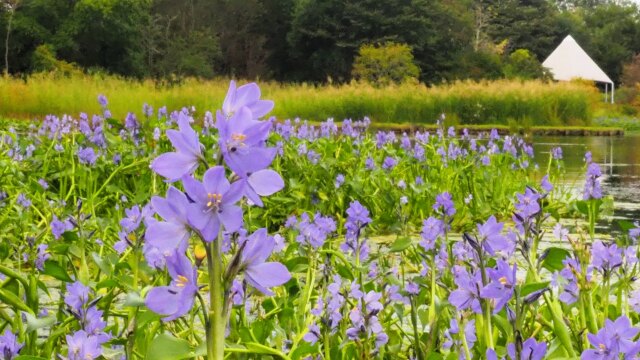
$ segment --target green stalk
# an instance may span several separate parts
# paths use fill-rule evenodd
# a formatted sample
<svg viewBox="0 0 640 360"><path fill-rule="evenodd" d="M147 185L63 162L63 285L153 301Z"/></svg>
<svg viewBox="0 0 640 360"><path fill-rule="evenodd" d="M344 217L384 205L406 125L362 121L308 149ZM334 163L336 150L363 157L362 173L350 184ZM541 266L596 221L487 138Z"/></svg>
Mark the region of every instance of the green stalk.
<svg viewBox="0 0 640 360"><path fill-rule="evenodd" d="M493 350L494 346L492 330L491 312L490 303L485 299L483 299L483 314L486 320L486 331L485 329L486 335L487 347ZM484 287L488 283L487 281L483 259L480 253L480 266L483 285Z"/></svg>
<svg viewBox="0 0 640 360"><path fill-rule="evenodd" d="M431 269L431 288L430 290L431 294L429 310L429 322L431 325L435 321L436 315L435 307L436 289L436 282L435 259L435 252L431 258L431 265L430 263Z"/></svg>
<svg viewBox="0 0 640 360"><path fill-rule="evenodd" d="M222 233L220 230L218 237L209 243L207 249L207 254L209 277L210 303L209 316L209 322L207 332L207 360L224 360L225 330L225 323L223 293L223 269L221 249Z"/></svg>
<svg viewBox="0 0 640 360"><path fill-rule="evenodd" d="M422 349L420 345L420 341L418 329L417 324L417 312L415 306L415 299L412 295L410 299L411 311L411 320L413 328L414 334L414 342L415 342L414 346L416 355L418 360L424 360L424 357L422 353Z"/></svg>
<svg viewBox="0 0 640 360"><path fill-rule="evenodd" d="M467 340L466 339L465 328L465 324L466 323L462 322L459 327L459 335L463 346L465 357L466 360L471 360L472 358Z"/></svg>
<svg viewBox="0 0 640 360"><path fill-rule="evenodd" d="M591 292L587 293L585 293L585 297L587 301L586 307L587 309L587 317L589 330L590 332L595 334L598 330L597 319L595 313L592 296Z"/></svg>
<svg viewBox="0 0 640 360"><path fill-rule="evenodd" d="M554 330L570 358L575 358L576 356L573 347L572 339L566 324L564 322L561 308L556 299L552 299L545 293L543 297L551 313L553 320L553 324ZM534 277L535 282L541 282L537 272L537 268L531 263L531 259L529 257L527 260L529 266L529 270Z"/></svg>

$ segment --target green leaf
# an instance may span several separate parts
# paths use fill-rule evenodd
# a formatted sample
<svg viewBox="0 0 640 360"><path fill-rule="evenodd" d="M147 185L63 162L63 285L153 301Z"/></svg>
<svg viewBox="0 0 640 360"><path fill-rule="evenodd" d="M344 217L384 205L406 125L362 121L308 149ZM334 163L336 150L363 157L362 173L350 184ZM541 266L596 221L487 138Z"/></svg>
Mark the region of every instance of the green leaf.
<svg viewBox="0 0 640 360"><path fill-rule="evenodd" d="M24 311L29 313L33 313L32 309L29 308L19 297L12 293L4 289L0 289L0 302L3 302L9 305L14 307L15 309Z"/></svg>
<svg viewBox="0 0 640 360"><path fill-rule="evenodd" d="M73 281L64 268L60 264L55 261L51 260L47 260L44 265L44 269L43 273L65 282L71 282Z"/></svg>
<svg viewBox="0 0 640 360"><path fill-rule="evenodd" d="M50 316L42 318L37 318L33 315L23 311L23 315L25 316L27 325L26 330L27 332L31 332L43 328L48 327L56 323L56 316Z"/></svg>
<svg viewBox="0 0 640 360"><path fill-rule="evenodd" d="M46 358L30 355L20 355L12 359L16 360L47 360Z"/></svg>
<svg viewBox="0 0 640 360"><path fill-rule="evenodd" d="M68 231L66 231L62 234L62 238L67 242L75 242L79 240L78 236L76 232Z"/></svg>
<svg viewBox="0 0 640 360"><path fill-rule="evenodd" d="M160 334L154 338L150 345L146 355L146 359L153 360L177 360L191 358L195 355L194 354L188 341L177 338L169 334Z"/></svg>
<svg viewBox="0 0 640 360"><path fill-rule="evenodd" d="M549 285L549 281L545 281L547 282L540 282L528 283L523 285L520 291L520 296L523 297L528 295L534 292L542 289L548 286Z"/></svg>
<svg viewBox="0 0 640 360"><path fill-rule="evenodd" d="M110 275L112 271L111 267L107 260L100 257L100 255L94 252L91 255L94 261L97 265L100 270L107 275Z"/></svg>
<svg viewBox="0 0 640 360"><path fill-rule="evenodd" d="M551 247L546 250L547 254L543 262L543 267L552 272L561 270L564 266L562 262L565 259L570 255L569 251L565 249L555 247Z"/></svg>
<svg viewBox="0 0 640 360"><path fill-rule="evenodd" d="M625 233L634 228L636 228L635 224L633 222L626 220L619 220L617 222L622 231L625 232Z"/></svg>
<svg viewBox="0 0 640 360"><path fill-rule="evenodd" d="M408 248L412 243L412 239L409 237L400 237L391 244L389 251L392 252L400 252Z"/></svg>
<svg viewBox="0 0 640 360"><path fill-rule="evenodd" d="M0 244L0 260L4 260L4 259L8 258L9 254L9 246L7 242L3 242L1 243Z"/></svg>

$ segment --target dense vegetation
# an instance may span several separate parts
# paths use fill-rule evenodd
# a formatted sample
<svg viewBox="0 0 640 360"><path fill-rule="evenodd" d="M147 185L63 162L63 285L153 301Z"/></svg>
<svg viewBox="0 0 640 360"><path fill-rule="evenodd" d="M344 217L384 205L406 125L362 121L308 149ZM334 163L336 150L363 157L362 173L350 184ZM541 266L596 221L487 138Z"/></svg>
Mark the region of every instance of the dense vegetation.
<svg viewBox="0 0 640 360"><path fill-rule="evenodd" d="M7 54L8 71L15 75L45 70L71 71L74 66L90 71L104 71L125 76L162 78L171 81L184 76L228 76L246 78L266 78L282 81L347 81L351 78L354 59L361 47L392 42L410 47L422 81L432 84L443 80L543 76L535 67L570 33L616 82L620 82L623 67L640 49L640 12L634 2L602 0L398 0L119 0L3 0L0 18L0 54Z"/></svg>
<svg viewBox="0 0 640 360"><path fill-rule="evenodd" d="M431 123L442 114L446 115L448 124L499 124L525 127L535 125L589 125L595 107L603 106L594 87L580 83L546 83L539 81L512 81L502 80L494 82L459 82L431 87L409 83L379 87L361 83L322 86L270 83L263 85L263 92L279 104L273 113L280 120L299 117L306 120L321 121L331 118L338 120L368 116L374 123ZM195 106L196 114L202 114L223 99L227 82L222 80L203 81L194 79L185 80L182 84L169 87L159 87L151 80L141 82L102 76L76 76L70 77L34 76L26 82L15 78L0 78L0 115L22 119L42 118L48 114L78 114L84 111L98 111L99 107L95 100L96 94L105 94L110 100L110 109L113 115L123 119L129 111L138 111L146 104L156 108L163 106L178 108L185 106Z"/></svg>
<svg viewBox="0 0 640 360"><path fill-rule="evenodd" d="M579 196L553 184L564 179L562 148L555 148L544 158L535 158L532 147L521 138L489 131L474 135L438 124L436 131L401 134L368 131L369 121L324 122L318 128L297 120L277 123L265 119L274 103L262 100L256 84L236 88L232 83L219 111L198 117L187 108L175 111L145 107L142 115L113 119L107 97L99 96L100 114L46 118L42 121L0 125L0 327L0 352L6 360L181 359L421 359L597 359L633 359L640 351L638 320L640 293L633 288L638 275L640 224L620 223L624 230L616 239L595 234L595 221L612 200L602 194L600 166L585 153L586 180Z"/></svg>

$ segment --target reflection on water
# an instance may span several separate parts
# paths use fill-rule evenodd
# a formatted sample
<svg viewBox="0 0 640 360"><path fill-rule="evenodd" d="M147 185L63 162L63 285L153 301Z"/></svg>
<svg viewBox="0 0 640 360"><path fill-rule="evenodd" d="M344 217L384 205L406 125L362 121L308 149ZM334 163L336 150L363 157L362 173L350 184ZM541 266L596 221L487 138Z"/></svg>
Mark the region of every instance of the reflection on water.
<svg viewBox="0 0 640 360"><path fill-rule="evenodd" d="M621 137L581 136L534 136L531 141L535 150L535 157L541 167L545 166L551 149L558 146L563 148L563 159L566 170L566 182L580 190L584 183L584 153L588 150L592 152L593 160L601 165L603 175L602 184L604 195L613 195L615 202L615 208L614 219L621 218L632 220L640 220L640 134Z"/></svg>

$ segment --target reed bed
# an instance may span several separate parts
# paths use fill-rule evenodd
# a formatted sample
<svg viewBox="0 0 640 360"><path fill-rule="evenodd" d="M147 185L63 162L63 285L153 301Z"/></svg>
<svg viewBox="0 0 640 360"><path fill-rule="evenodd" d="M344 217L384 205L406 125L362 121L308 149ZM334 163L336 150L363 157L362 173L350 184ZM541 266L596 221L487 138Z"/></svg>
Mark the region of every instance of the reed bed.
<svg viewBox="0 0 640 360"><path fill-rule="evenodd" d="M286 84L274 82L263 82L262 90L264 96L274 100L277 104L273 114L281 119L298 117L310 120L361 118L367 116L374 122L411 123L431 123L442 114L446 114L449 122L457 124L548 125L588 125L592 116L592 111L598 100L598 93L596 89L583 83L550 83L538 81L516 81L502 80L478 82L464 81L429 87L422 84L407 84L378 88L362 83L337 85ZM141 111L143 104L147 103L156 109L164 105L170 110L193 105L201 115L222 101L228 86L228 79L203 80L187 79L178 84L168 85L148 80L133 80L101 75L78 75L70 77L59 77L48 74L38 74L25 79L13 78L0 78L0 116L19 118L35 118L50 114L77 114L81 111L98 112L100 108L96 100L98 94L106 94L112 114L120 119L130 111Z"/></svg>

